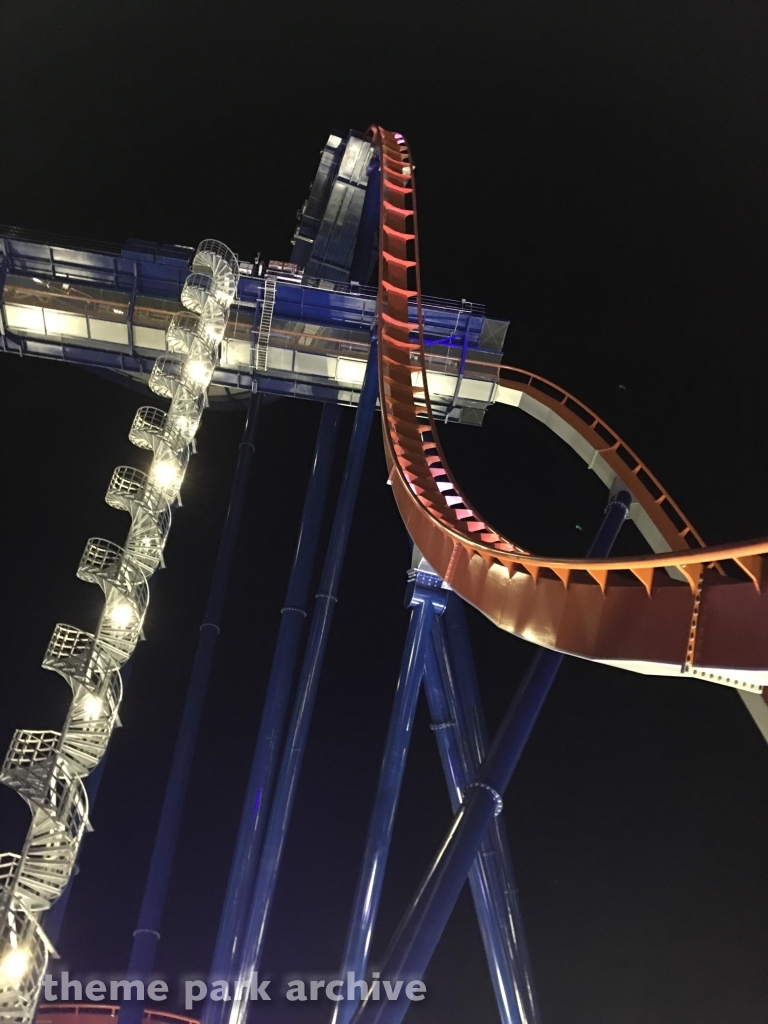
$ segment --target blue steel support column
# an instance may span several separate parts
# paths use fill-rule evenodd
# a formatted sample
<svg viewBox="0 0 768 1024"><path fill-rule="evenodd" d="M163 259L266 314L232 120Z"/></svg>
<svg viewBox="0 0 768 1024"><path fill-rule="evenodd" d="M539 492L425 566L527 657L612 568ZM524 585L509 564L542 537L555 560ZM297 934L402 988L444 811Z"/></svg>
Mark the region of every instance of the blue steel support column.
<svg viewBox="0 0 768 1024"><path fill-rule="evenodd" d="M564 657L561 653L543 648L536 655L517 692L476 778L467 788L464 801L439 851L398 929L380 971L383 978L402 980L422 977L458 898L493 817L501 812L503 795ZM619 492L610 503L589 554L601 558L609 552L627 514L631 500L628 492ZM353 1019L354 1024L400 1024L410 1004L403 997L396 1000L375 1001L368 998Z"/></svg>
<svg viewBox="0 0 768 1024"><path fill-rule="evenodd" d="M487 858L486 849L482 848L469 873L470 887L487 958L500 1018L502 1024L528 1024L519 1013L512 967L509 951L505 944L505 934L495 914L493 890L497 880L492 872L493 862ZM461 752L459 723L452 708L434 646L430 644L427 648L424 675L425 689L439 752L454 814L459 810L467 783L474 777L474 772L469 774Z"/></svg>
<svg viewBox="0 0 768 1024"><path fill-rule="evenodd" d="M371 938L379 903L394 822L411 735L426 651L431 645L431 630L435 617L444 611L447 593L438 587L421 585L425 577L431 575L416 569L409 572L409 582L406 593L406 606L413 609L409 625L383 756L376 797L368 831L367 840L351 914L341 975L345 983L351 974L354 980L362 980L365 976ZM333 1024L346 1024L353 1017L359 999L346 999L336 1004Z"/></svg>
<svg viewBox="0 0 768 1024"><path fill-rule="evenodd" d="M285 723L308 598L311 574L314 564L341 413L339 405L326 404L323 408L313 462L306 494L296 550L281 617L280 626L246 792L210 974L212 980L230 978L242 944L245 914L251 897L272 801L276 770ZM207 1000L202 1015L203 1024L213 1024L224 1017L227 1003Z"/></svg>
<svg viewBox="0 0 768 1024"><path fill-rule="evenodd" d="M474 779L487 751L488 738L462 602L456 594L450 594L445 615L432 629L435 648L450 710L450 717L456 724L462 762L468 782ZM484 839L480 854L489 885L489 894L512 980L521 1024L538 1024L539 1015L523 921L505 829L499 818L495 818Z"/></svg>
<svg viewBox="0 0 768 1024"><path fill-rule="evenodd" d="M248 915L248 924L236 981L236 991L240 992L260 963L267 924L305 748L307 735L337 597L339 582L378 392L377 339L373 331L366 372L349 447L345 469L318 593L313 612L308 639L265 840ZM248 1009L247 999L233 999L229 1005L229 1024L242 1024Z"/></svg>
<svg viewBox="0 0 768 1024"><path fill-rule="evenodd" d="M253 444L261 401L259 393L253 393L250 400L229 503L220 541L181 721L175 747L132 948L127 977L146 982L153 966L172 863L175 852L182 809L187 787L220 625L253 451ZM130 999L122 1005L119 1016L120 1024L142 1024L143 1001Z"/></svg>

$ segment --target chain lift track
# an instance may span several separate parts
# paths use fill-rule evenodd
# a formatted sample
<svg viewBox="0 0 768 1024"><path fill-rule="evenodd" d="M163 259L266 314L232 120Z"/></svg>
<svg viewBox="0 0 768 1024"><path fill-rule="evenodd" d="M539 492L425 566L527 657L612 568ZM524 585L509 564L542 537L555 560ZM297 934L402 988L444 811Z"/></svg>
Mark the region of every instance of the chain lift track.
<svg viewBox="0 0 768 1024"><path fill-rule="evenodd" d="M643 673L672 675L683 672L757 693L768 680L768 635L763 627L768 611L768 594L763 584L768 540L708 548L648 470L604 423L571 396L525 371L511 370L513 380L502 380L502 387L531 396L550 409L590 444L629 490L658 533L659 554L595 560L546 558L527 552L498 533L473 509L451 474L438 439L427 390L421 308L416 201L413 162L404 136L375 127L368 130L381 158L379 286L380 392L385 450L394 495L404 523L420 551L446 583L500 627L545 647Z"/></svg>
<svg viewBox="0 0 768 1024"><path fill-rule="evenodd" d="M41 925L41 917L63 893L75 865L81 838L88 825L88 802L83 780L101 760L117 723L122 691L120 671L139 641L149 598L148 580L160 564L171 523L172 506L177 501L237 286L238 262L232 251L217 241L207 240L199 245L181 296L186 311L175 315L167 332L169 356L156 360L148 385L157 394L171 400L167 411L145 405L137 411L128 437L138 447L153 452L148 473L124 465L115 469L105 497L110 506L130 513L131 524L124 547L102 538L89 538L77 572L78 578L101 587L106 600L94 635L62 623L56 625L42 666L63 676L73 691L72 703L61 731L16 731L0 772L0 780L24 798L32 810L32 820L21 854L0 854L0 1022L28 1024L33 1018L51 947Z"/></svg>

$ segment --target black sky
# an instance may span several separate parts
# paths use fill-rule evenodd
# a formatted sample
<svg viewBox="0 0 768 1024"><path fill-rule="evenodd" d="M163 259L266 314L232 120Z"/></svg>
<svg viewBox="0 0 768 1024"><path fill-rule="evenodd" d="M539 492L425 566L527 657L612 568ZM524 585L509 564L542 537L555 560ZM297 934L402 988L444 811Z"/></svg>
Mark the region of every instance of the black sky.
<svg viewBox="0 0 768 1024"><path fill-rule="evenodd" d="M768 534L766 433L768 8L759 3L583 0L469 4L84 2L26 3L0 6L0 223L120 242L130 236L190 245L214 235L246 257L288 258L293 227L326 136L377 121L408 136L417 166L423 281L427 293L486 302L490 315L511 320L505 361L549 376L595 408L652 467L710 543ZM545 1024L765 1024L768 1008L768 749L734 691L686 680L644 678L571 661L562 671L509 791L505 809ZM126 440L138 396L70 367L1 357L0 750L16 727L57 727L69 692L38 665L55 621L92 626L100 598L73 575L87 536L122 537L128 523L102 503L111 468L141 458ZM270 935L266 965L273 975L336 972L407 620L402 601L408 544L385 481L379 426L374 430ZM60 947L66 963L83 975L124 970L242 425L239 414L207 414L187 480L123 709ZM265 408L238 553L157 964L167 978L204 974L209 960L319 416L309 403L282 401ZM605 494L577 458L514 409L491 409L483 427L442 430L453 468L470 498L497 527L533 551L577 553L599 518ZM374 951L378 958L448 822L448 805L423 707L408 770ZM469 899L463 899L429 971L429 1000L411 1013L425 1024L491 1024L495 1011ZM497 723L533 650L471 613L470 622L488 718ZM16 849L29 818L18 796L0 792L0 849ZM258 1020L314 1024L330 1014L282 1005Z"/></svg>

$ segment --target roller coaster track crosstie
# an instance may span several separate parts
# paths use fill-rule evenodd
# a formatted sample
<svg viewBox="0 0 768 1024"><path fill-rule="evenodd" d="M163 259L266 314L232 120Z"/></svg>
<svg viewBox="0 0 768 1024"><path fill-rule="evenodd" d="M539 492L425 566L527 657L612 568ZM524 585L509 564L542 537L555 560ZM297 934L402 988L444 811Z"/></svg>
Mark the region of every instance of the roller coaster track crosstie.
<svg viewBox="0 0 768 1024"><path fill-rule="evenodd" d="M94 635L61 623L55 626L42 666L63 676L73 691L72 703L61 731L17 730L0 770L0 781L18 792L30 806L33 818L21 854L0 854L0 1021L27 1024L33 1017L51 946L40 924L41 915L62 895L74 868L82 835L88 827L88 800L83 780L102 759L117 721L122 692L120 670L138 644L149 599L148 580L160 564L171 523L171 508L177 501L237 286L238 264L235 255L218 241L200 243L180 298L186 311L175 314L166 334L169 356L156 360L148 383L153 392L171 400L167 411L148 406L138 408L128 437L138 447L153 452L148 473L125 465L115 469L106 494L107 504L130 514L131 524L124 547L102 538L89 538L77 571L78 578L101 587L106 600Z"/></svg>
<svg viewBox="0 0 768 1024"><path fill-rule="evenodd" d="M31 1024L51 948L41 919L66 890L88 822L88 797L83 779L103 760L123 698L121 672L141 637L152 573L159 567L203 410L217 387L224 405L250 393L242 453L253 450L254 411L267 395L358 406L338 502L316 604L290 718L289 707L338 421L324 414L295 560L273 666L244 805L215 963L243 978L258 967L332 617L376 397L376 358L386 460L396 504L418 551L408 583L409 631L345 958L353 974L364 975L419 687L424 683L455 811L498 813L505 783L489 782L484 726L460 604L448 587L502 628L546 648L640 673L690 676L742 689L747 707L768 682L767 540L709 547L652 473L607 424L569 393L531 372L499 365L506 322L489 320L480 306L421 297L414 163L404 136L373 127L367 136L330 137L295 241L293 263L270 263L266 275L213 240L192 249L132 241L136 248L79 250L0 233L0 349L81 363L143 387L170 401L167 409L139 407L130 429L130 441L152 455L147 471L120 465L108 485L106 502L131 516L125 544L90 538L76 572L104 592L104 608L94 634L63 623L56 626L42 665L66 679L73 697L61 731L18 730L0 769L0 780L27 801L33 818L21 852L0 854L0 1024ZM451 474L436 432L435 416L476 424L493 401L517 407L542 422L575 450L614 495L606 521L617 530L627 509L652 553L628 557L542 558L503 536L474 508ZM239 461L213 576L206 620L197 652L131 956L130 977L150 977L195 741L244 497L248 457ZM537 1019L509 855L499 831L473 884L502 1020L510 1024L514 997L527 1024ZM367 284L379 212L379 294ZM247 1011L210 1002L203 1011L205 1024ZM142 1006L132 1001L121 1010L122 1024L139 1024ZM462 885L478 850L468 848L463 867ZM355 1008L349 1005L336 1024L350 1024Z"/></svg>
<svg viewBox="0 0 768 1024"><path fill-rule="evenodd" d="M374 126L370 131L381 162L379 285L379 350L380 392L385 450L394 496L407 529L424 557L456 592L501 628L546 647L642 673L669 675L684 673L758 693L768 681L768 632L764 628L768 612L765 571L768 540L707 547L659 483L611 430L572 396L530 373L511 369L501 383L508 404L539 403L542 420L550 415L579 440L583 454L589 451L630 491L638 507L638 524L656 553L600 560L549 558L529 553L494 530L467 500L450 472L437 435L428 392L423 339L415 180L409 147L403 136Z"/></svg>

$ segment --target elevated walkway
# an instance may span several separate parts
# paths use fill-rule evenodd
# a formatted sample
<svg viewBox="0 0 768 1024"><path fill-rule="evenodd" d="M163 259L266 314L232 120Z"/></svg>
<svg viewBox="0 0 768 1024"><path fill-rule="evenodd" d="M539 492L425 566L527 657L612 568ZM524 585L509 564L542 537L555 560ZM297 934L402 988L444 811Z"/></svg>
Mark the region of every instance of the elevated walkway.
<svg viewBox="0 0 768 1024"><path fill-rule="evenodd" d="M0 350L11 354L40 357L79 365L146 385L156 360L168 354L166 333L173 316L183 310L180 298L192 250L132 241L121 249L93 243L42 241L13 229L0 228ZM267 267L241 262L238 289L210 391L211 404L239 402L255 389L273 395L357 405L376 312L376 289L345 282L309 281L295 265L274 262ZM496 394L507 322L489 319L479 304L426 297L423 302L424 330L429 349L427 367L436 415L442 421L479 424Z"/></svg>

